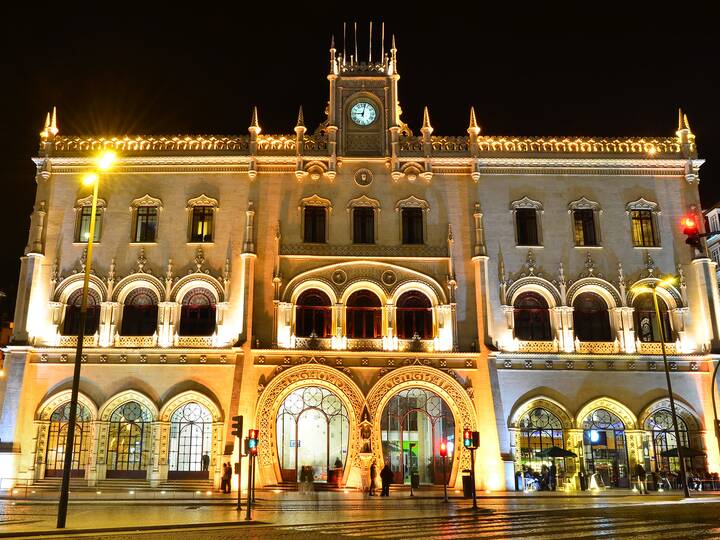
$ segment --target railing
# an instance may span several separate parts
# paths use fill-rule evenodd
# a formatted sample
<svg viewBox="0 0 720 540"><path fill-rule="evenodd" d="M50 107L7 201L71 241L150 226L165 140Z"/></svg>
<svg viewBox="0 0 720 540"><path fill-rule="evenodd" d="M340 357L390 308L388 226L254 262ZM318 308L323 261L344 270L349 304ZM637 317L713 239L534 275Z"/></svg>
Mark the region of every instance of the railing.
<svg viewBox="0 0 720 540"><path fill-rule="evenodd" d="M549 353L558 352L558 347L557 342L553 341L518 341L518 352L529 353Z"/></svg>
<svg viewBox="0 0 720 540"><path fill-rule="evenodd" d="M434 352L434 340L428 340L398 339L398 351L405 352Z"/></svg>
<svg viewBox="0 0 720 540"><path fill-rule="evenodd" d="M59 347L77 347L77 336L60 336ZM97 346L97 336L84 336L83 341L83 347L93 347Z"/></svg>
<svg viewBox="0 0 720 540"><path fill-rule="evenodd" d="M662 347L660 342L638 342L638 347L637 354L657 355L662 355ZM666 354L671 355L678 354L676 343L665 343Z"/></svg>
<svg viewBox="0 0 720 540"><path fill-rule="evenodd" d="M174 343L176 347L199 348L207 348L213 346L213 336L177 336Z"/></svg>
<svg viewBox="0 0 720 540"><path fill-rule="evenodd" d="M135 347L139 348L144 347L153 347L157 346L157 336L117 336L115 340L115 347Z"/></svg>
<svg viewBox="0 0 720 540"><path fill-rule="evenodd" d="M380 338L376 339L368 338L364 339L356 338L347 338L347 349L357 351L383 351L383 340Z"/></svg>
<svg viewBox="0 0 720 540"><path fill-rule="evenodd" d="M619 344L613 341L593 342L584 342L578 341L576 344L576 352L582 354L615 354L619 352Z"/></svg>
<svg viewBox="0 0 720 540"><path fill-rule="evenodd" d="M332 347L332 338L303 337L295 337L295 349L306 350L330 350Z"/></svg>

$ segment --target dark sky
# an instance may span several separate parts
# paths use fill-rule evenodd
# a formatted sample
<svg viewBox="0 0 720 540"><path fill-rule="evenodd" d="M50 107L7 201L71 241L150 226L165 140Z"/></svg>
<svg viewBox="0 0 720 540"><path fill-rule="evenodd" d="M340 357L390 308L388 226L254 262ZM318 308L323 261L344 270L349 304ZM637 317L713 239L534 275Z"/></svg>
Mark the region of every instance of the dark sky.
<svg viewBox="0 0 720 540"><path fill-rule="evenodd" d="M342 21L359 21L361 51L367 51L367 22L385 20L387 36L396 33L403 118L416 132L421 122L423 105L428 105L436 134L465 134L469 106L474 104L483 133L521 135L673 135L679 106L686 111L706 165L701 168L701 195L706 206L720 199L720 189L714 178L720 171L718 80L717 20L705 6L684 2L665 12L661 4L613 3L577 2L577 7L548 9L549 2L519 3L506 1L507 10L489 9L481 3L454 13L434 13L419 3L398 3L398 13L373 11L356 1L356 12L340 13L327 8L307 8L301 13L286 13L278 2L266 13L258 13L255 4L237 3L238 7L206 12L200 7L178 8L176 3L162 3L162 12L153 12L150 3L123 3L113 12L36 7L26 13L4 14L0 37L0 176L6 191L0 222L5 238L0 268L0 289L11 297L0 305L0 312L8 309L14 300L20 257L27 239L28 219L34 198L34 167L30 159L35 154L45 113L56 104L61 134L103 134L246 133L252 105L257 105L264 133L291 132L300 103L311 131L322 119L327 96L328 48L332 32L341 47ZM252 4L253 15L242 10Z"/></svg>

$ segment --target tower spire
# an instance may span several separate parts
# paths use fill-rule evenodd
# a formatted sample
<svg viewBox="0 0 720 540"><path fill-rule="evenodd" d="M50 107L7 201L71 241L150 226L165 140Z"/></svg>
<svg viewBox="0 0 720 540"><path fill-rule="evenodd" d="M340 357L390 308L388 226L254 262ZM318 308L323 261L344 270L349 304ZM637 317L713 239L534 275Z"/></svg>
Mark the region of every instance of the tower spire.
<svg viewBox="0 0 720 540"><path fill-rule="evenodd" d="M54 106L53 109L52 114L49 131L54 137L55 134L56 136L59 131L57 127L57 117L56 106Z"/></svg>
<svg viewBox="0 0 720 540"><path fill-rule="evenodd" d="M372 64L372 37L373 33L372 28L373 23L370 20L369 27L369 47L368 64Z"/></svg>
<svg viewBox="0 0 720 540"><path fill-rule="evenodd" d="M469 125L467 131L469 135L477 137L481 130L477 123L475 111L472 105L470 111L470 116Z"/></svg>
<svg viewBox="0 0 720 540"><path fill-rule="evenodd" d="M355 52L354 58L356 63L359 63L358 55L357 34L357 22L354 22L354 54Z"/></svg>
<svg viewBox="0 0 720 540"><path fill-rule="evenodd" d="M258 120L258 113L257 108L258 107L254 106L252 115L251 124L249 127L249 131L254 132L257 134L259 134L261 130Z"/></svg>
<svg viewBox="0 0 720 540"><path fill-rule="evenodd" d="M683 129L683 115L682 108L678 108L678 122L677 131L679 131Z"/></svg>
<svg viewBox="0 0 720 540"><path fill-rule="evenodd" d="M298 115L297 122L297 126L295 127L305 127L304 124L304 118L302 105L300 105Z"/></svg>
<svg viewBox="0 0 720 540"><path fill-rule="evenodd" d="M432 127L430 121L428 108L426 105L424 108L422 129L424 130L428 130L432 131Z"/></svg>

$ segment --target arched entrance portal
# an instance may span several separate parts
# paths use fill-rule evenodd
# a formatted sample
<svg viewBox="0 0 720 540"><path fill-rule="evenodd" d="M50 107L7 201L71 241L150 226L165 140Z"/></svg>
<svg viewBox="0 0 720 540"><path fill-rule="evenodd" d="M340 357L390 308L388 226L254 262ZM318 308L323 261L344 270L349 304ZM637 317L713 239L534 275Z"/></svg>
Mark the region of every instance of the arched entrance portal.
<svg viewBox="0 0 720 540"><path fill-rule="evenodd" d="M338 396L326 389L315 386L297 388L286 397L277 414L276 429L278 457L284 481L295 481L299 478L301 467L312 467L314 481L337 483L342 475L348 452L349 428L348 411Z"/></svg>
<svg viewBox="0 0 720 540"><path fill-rule="evenodd" d="M445 484L448 480L442 476L442 458L439 452L441 441L445 441L452 450L455 446L455 421L452 413L442 398L432 391L420 388L412 388L401 391L390 399L383 412L381 422L381 433L384 458L389 461L395 477L394 482L410 484L413 475L417 475L420 484Z"/></svg>
<svg viewBox="0 0 720 540"><path fill-rule="evenodd" d="M585 466L589 475L593 475L598 487L614 487L625 488L629 487L629 472L627 447L625 433L625 425L619 417L607 409L600 408L593 411L583 420L583 445ZM591 478L591 487L595 487L592 483Z"/></svg>
<svg viewBox="0 0 720 540"><path fill-rule="evenodd" d="M45 477L58 477L63 475L64 461L66 447L68 424L70 416L70 403L66 403L55 409L50 418L45 467ZM84 478L91 435L91 425L92 419L90 411L82 403L78 403L76 414L76 428L74 436L71 476Z"/></svg>
<svg viewBox="0 0 720 540"><path fill-rule="evenodd" d="M209 479L210 456L212 449L212 438L213 420L211 412L202 404L195 402L188 402L181 406L172 414L170 422L169 455L168 463L169 467L168 479Z"/></svg>

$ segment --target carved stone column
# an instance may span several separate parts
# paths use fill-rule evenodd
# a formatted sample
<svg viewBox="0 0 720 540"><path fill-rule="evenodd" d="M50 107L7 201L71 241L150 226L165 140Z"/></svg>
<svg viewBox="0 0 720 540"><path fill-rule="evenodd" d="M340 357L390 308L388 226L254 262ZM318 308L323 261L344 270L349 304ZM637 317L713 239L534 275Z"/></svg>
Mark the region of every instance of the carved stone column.
<svg viewBox="0 0 720 540"><path fill-rule="evenodd" d="M155 421L151 423L151 450L149 458L147 478L149 480L151 487L157 487L160 482L160 456L162 455L161 448L161 431L162 427L160 421Z"/></svg>
<svg viewBox="0 0 720 540"><path fill-rule="evenodd" d="M566 439L565 444L566 449L575 453L577 457L566 460L566 466L570 469L569 464L572 463L573 467L573 471L568 471L568 473L572 475L576 490L581 488L578 477L579 472L583 470L587 477L587 471L584 471L583 445L583 430L574 428L565 430L565 435Z"/></svg>
<svg viewBox="0 0 720 540"><path fill-rule="evenodd" d="M61 332L65 313L66 306L64 303L51 301L48 305L50 313L50 328L47 335L44 340L49 345L59 345Z"/></svg>
<svg viewBox="0 0 720 540"><path fill-rule="evenodd" d="M108 347L112 345L114 341L114 337L121 317L121 304L117 302L101 302L100 307L100 312L98 332L98 342L101 347Z"/></svg>
<svg viewBox="0 0 720 540"><path fill-rule="evenodd" d="M278 314L277 319L277 343L280 348L291 348L294 346L293 339L293 310L294 304L287 302L278 302L277 305Z"/></svg>
<svg viewBox="0 0 720 540"><path fill-rule="evenodd" d="M178 303L174 302L160 302L158 305L158 346L166 348L172 346L173 344L180 307Z"/></svg>
<svg viewBox="0 0 720 540"><path fill-rule="evenodd" d="M555 321L555 329L560 351L570 353L575 352L573 321L572 315L574 308L567 306L560 306L552 309Z"/></svg>
<svg viewBox="0 0 720 540"><path fill-rule="evenodd" d="M483 215L480 211L480 204L475 202L473 216L474 220L475 236L475 242L473 250L474 256L482 256L486 255L486 249L484 239L484 232L482 219Z"/></svg>
<svg viewBox="0 0 720 540"><path fill-rule="evenodd" d="M616 336L619 342L621 351L628 354L632 354L636 352L636 347L634 327L634 317L633 319L634 307L617 307L612 310L615 320Z"/></svg>
<svg viewBox="0 0 720 540"><path fill-rule="evenodd" d="M29 241L25 249L25 254L44 254L44 243L43 236L46 218L46 205L45 201L40 201L31 215L31 223Z"/></svg>
<svg viewBox="0 0 720 540"><path fill-rule="evenodd" d="M214 346L224 346L233 341L232 330L226 322L226 317L229 306L229 302L218 302L216 305L216 328L214 342L215 340Z"/></svg>
<svg viewBox="0 0 720 540"><path fill-rule="evenodd" d="M633 474L636 464L639 463L644 467L643 442L644 430L626 430L625 433L628 456L628 468L627 475L630 482L631 489L633 485Z"/></svg>
<svg viewBox="0 0 720 540"><path fill-rule="evenodd" d="M106 478L107 464L107 447L109 427L109 422L105 421L96 422L97 438L96 469L96 480L101 480Z"/></svg>
<svg viewBox="0 0 720 540"><path fill-rule="evenodd" d="M157 456L155 469L157 469L157 479L161 482L168 479L169 467L169 448L170 422L166 421L158 421L157 439L157 443L154 443L154 448L157 447Z"/></svg>

